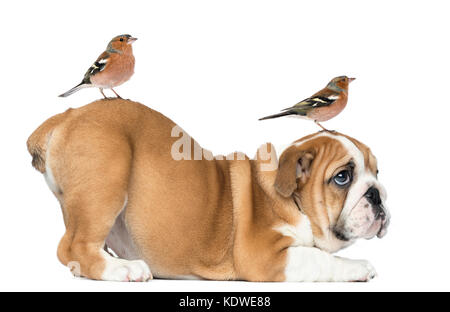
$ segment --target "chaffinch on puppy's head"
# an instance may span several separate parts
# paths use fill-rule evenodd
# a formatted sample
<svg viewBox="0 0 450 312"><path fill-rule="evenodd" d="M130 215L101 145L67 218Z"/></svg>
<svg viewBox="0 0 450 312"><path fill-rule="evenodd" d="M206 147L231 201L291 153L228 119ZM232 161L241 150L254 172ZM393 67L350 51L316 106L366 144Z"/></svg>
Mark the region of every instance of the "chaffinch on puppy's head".
<svg viewBox="0 0 450 312"><path fill-rule="evenodd" d="M317 92L310 97L303 100L291 107L285 109L280 113L260 118L259 120L271 119L286 116L294 116L312 120L325 131L329 131L318 122L326 121L338 115L346 106L348 98L348 91L349 83L356 79L345 76L339 76L334 78L328 83L326 87Z"/></svg>

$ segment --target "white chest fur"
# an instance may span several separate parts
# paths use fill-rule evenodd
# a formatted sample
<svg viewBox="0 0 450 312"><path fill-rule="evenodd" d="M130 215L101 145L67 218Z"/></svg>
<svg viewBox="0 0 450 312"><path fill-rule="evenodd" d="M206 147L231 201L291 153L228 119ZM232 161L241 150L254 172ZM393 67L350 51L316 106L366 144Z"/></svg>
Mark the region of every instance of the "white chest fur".
<svg viewBox="0 0 450 312"><path fill-rule="evenodd" d="M314 239L309 219L306 215L302 215L300 222L295 226L287 224L282 225L276 228L277 231L286 236L292 237L294 240L291 246L301 246L310 247L314 246Z"/></svg>

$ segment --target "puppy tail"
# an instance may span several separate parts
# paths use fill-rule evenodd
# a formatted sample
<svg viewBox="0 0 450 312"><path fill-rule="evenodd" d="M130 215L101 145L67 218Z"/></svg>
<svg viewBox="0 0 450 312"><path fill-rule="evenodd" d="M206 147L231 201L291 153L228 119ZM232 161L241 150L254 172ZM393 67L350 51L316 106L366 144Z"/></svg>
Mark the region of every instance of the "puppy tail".
<svg viewBox="0 0 450 312"><path fill-rule="evenodd" d="M72 109L70 109L65 112L52 117L47 120L36 129L30 136L27 141L27 148L32 157L32 166L40 172L45 174L46 168L46 155L48 143L51 137L53 130L66 119L68 115Z"/></svg>

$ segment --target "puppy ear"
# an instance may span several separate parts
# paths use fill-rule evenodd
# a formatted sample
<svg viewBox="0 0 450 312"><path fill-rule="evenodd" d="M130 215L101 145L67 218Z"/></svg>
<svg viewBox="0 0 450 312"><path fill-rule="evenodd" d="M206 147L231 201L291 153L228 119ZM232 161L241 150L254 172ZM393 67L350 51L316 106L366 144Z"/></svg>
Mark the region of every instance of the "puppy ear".
<svg viewBox="0 0 450 312"><path fill-rule="evenodd" d="M313 152L304 150L297 146L292 146L283 153L280 158L278 171L274 186L277 192L284 197L290 197L297 187L297 179L300 178L304 183L309 175L311 164L314 158Z"/></svg>

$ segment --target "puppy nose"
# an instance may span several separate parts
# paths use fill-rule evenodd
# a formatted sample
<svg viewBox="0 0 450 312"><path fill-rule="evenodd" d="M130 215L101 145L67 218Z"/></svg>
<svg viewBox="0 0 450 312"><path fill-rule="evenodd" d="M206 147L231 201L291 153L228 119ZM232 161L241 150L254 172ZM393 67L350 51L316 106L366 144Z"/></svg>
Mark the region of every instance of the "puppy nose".
<svg viewBox="0 0 450 312"><path fill-rule="evenodd" d="M367 191L364 196L365 196L368 201L374 206L378 206L381 205L381 201L380 194L377 188L376 188L372 186Z"/></svg>
<svg viewBox="0 0 450 312"><path fill-rule="evenodd" d="M384 211L382 206L381 205L379 206L375 206L374 211L374 216L375 220L381 219L384 220L386 219L386 213Z"/></svg>
<svg viewBox="0 0 450 312"><path fill-rule="evenodd" d="M384 220L386 218L386 214L383 208L382 203L378 189L374 187L371 187L364 195L369 202L372 206L375 220L380 219L380 218Z"/></svg>

